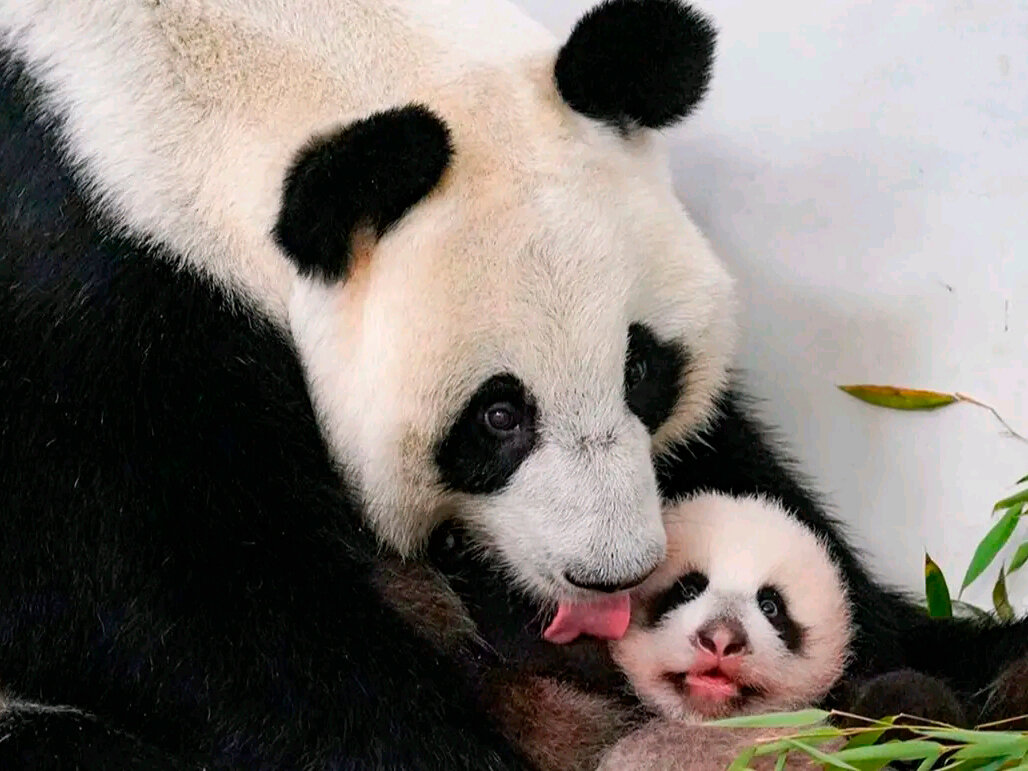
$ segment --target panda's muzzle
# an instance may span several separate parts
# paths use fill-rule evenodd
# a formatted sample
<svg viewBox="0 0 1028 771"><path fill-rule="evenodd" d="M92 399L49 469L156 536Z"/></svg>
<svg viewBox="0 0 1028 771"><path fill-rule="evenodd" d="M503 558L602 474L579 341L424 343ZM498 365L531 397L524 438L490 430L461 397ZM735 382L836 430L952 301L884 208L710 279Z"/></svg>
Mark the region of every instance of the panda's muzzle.
<svg viewBox="0 0 1028 771"><path fill-rule="evenodd" d="M639 573L633 577L621 581L599 580L591 580L587 577L568 571L564 572L563 577L568 583L577 588L589 591L610 594L629 590L644 582L656 569L656 564L651 568Z"/></svg>

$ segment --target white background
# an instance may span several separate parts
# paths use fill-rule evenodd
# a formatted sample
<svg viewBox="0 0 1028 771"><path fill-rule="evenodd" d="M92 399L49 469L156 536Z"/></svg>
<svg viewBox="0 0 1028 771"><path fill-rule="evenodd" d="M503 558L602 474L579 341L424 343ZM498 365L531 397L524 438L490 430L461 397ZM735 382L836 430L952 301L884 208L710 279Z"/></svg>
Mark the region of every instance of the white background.
<svg viewBox="0 0 1028 771"><path fill-rule="evenodd" d="M955 592L977 542L989 528L990 506L1028 472L1028 446L1008 437L990 413L967 404L929 413L904 413L867 406L835 389L841 383L878 383L964 392L995 406L1016 429L1028 436L1028 4L1022 0L903 2L700 0L696 6L713 17L720 34L713 86L703 107L671 135L677 191L741 284L744 335L738 360L751 390L764 400L763 413L778 426L880 576L921 593L924 549L942 566ZM514 0L562 38L589 3L584 0ZM988 605L997 565L964 596ZM1028 610L1028 567L1009 584L1021 607ZM1028 518L1019 531L1028 539Z"/></svg>

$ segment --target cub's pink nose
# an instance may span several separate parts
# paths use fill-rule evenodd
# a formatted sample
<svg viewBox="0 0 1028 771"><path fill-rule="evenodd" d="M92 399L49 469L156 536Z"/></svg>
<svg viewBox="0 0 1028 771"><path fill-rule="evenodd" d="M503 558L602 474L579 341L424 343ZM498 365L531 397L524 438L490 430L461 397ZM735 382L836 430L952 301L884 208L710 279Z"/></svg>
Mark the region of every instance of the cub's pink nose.
<svg viewBox="0 0 1028 771"><path fill-rule="evenodd" d="M735 618L708 623L696 632L696 642L698 647L719 659L727 658L741 655L749 651L748 637L741 623Z"/></svg>

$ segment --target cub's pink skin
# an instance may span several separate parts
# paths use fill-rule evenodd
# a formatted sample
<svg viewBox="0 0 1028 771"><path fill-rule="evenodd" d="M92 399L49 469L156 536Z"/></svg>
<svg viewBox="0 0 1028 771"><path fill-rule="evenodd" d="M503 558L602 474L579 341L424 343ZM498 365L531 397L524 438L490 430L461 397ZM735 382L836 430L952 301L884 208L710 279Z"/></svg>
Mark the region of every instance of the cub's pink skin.
<svg viewBox="0 0 1028 771"><path fill-rule="evenodd" d="M845 670L851 638L850 608L841 574L822 541L777 503L766 498L702 494L668 507L664 515L668 539L668 558L632 595L631 623L623 638L611 642L613 657L624 670L641 700L666 717L691 721L804 706L824 696Z"/></svg>

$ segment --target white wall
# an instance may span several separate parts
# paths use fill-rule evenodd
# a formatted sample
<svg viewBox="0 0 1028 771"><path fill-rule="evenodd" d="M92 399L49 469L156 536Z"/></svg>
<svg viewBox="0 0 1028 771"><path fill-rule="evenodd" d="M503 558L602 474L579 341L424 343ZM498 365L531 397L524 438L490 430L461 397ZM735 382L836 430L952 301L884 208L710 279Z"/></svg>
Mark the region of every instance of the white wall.
<svg viewBox="0 0 1028 771"><path fill-rule="evenodd" d="M932 413L903 413L869 407L836 390L836 383L868 382L962 391L992 404L1022 433L1028 436L1028 5L1020 0L943 0L912 2L698 0L720 29L719 54L710 96L701 111L671 135L679 194L739 279L746 309L740 363L765 407L883 577L921 591L924 548L941 564L952 586L958 585L976 543L988 529L991 503L1012 491L1013 482L1028 472L1028 446L1006 436L991 414L962 404ZM514 0L562 37L590 2L583 0ZM995 568L966 598L988 604ZM1009 585L1028 610L1027 569Z"/></svg>

